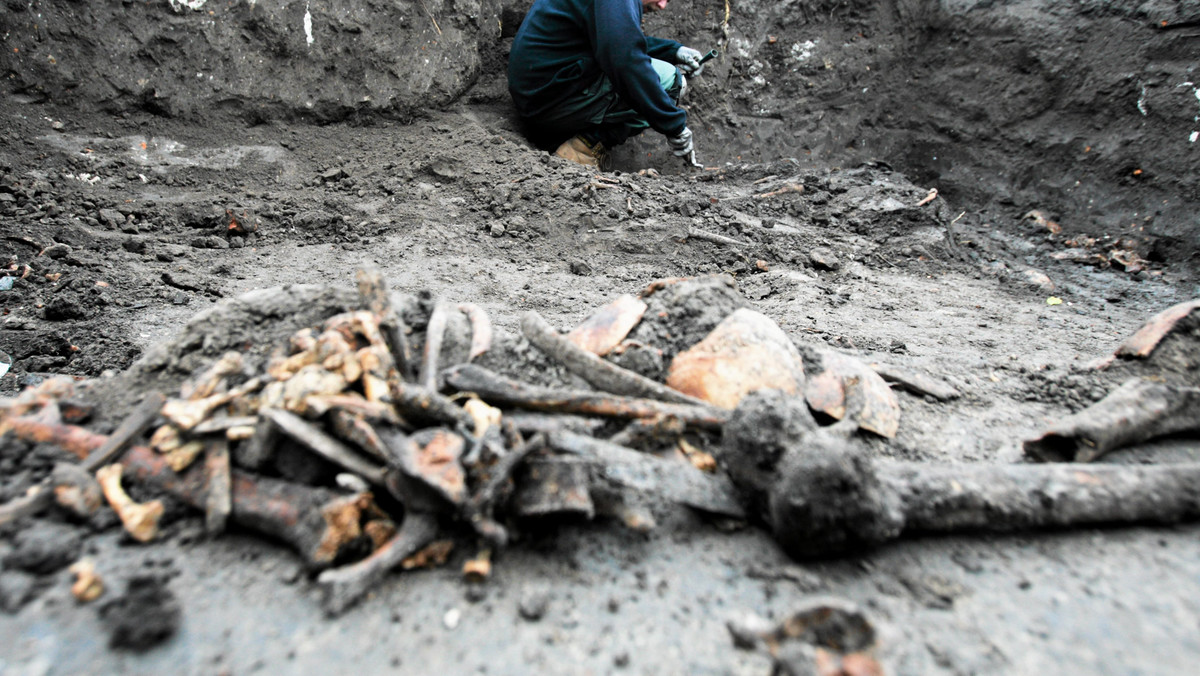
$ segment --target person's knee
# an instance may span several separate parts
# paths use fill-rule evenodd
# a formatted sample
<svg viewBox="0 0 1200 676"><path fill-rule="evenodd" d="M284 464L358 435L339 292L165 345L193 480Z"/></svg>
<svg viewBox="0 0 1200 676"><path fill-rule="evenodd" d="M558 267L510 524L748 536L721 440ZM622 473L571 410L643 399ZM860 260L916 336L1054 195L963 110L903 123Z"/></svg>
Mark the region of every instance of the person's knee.
<svg viewBox="0 0 1200 676"><path fill-rule="evenodd" d="M679 69L673 64L657 59L651 59L652 64L659 78L660 84L672 99L677 101L678 99L683 80Z"/></svg>

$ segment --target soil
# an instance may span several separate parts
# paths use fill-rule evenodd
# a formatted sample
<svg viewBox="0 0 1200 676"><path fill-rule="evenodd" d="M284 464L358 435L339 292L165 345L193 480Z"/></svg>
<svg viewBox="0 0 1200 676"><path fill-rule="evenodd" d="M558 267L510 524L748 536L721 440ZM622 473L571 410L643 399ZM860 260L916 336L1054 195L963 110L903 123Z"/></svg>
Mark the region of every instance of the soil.
<svg viewBox="0 0 1200 676"><path fill-rule="evenodd" d="M70 375L99 407L88 427L108 433L147 390L170 388L228 347L262 355L293 328L345 305L358 264L374 263L417 315L433 298L484 307L500 335L489 365L537 383L564 379L518 337L521 313L533 309L566 330L612 299L667 277L725 276L733 297L700 303L663 340L668 353L696 341L721 318L712 310L746 304L773 319L803 352L828 349L937 377L963 394L950 402L897 391L902 415L896 439L869 438L872 455L913 461L1019 463L1022 442L1157 364L1090 369L1155 312L1199 296L1200 106L1194 59L1200 3L887 0L705 3L681 0L646 20L647 32L723 53L692 83L686 99L704 171L682 166L653 133L619 148L603 174L567 163L527 143L506 99L504 55L525 6L473 0L382 3L91 3L10 1L0 9L5 96L0 99L0 229L9 267L0 290L0 390L9 395L54 375ZM732 528L682 508L655 505L656 530L639 535L603 518L525 537L497 558L495 574L482 588L463 583L459 570L471 547L459 547L445 568L393 575L368 599L337 619L323 616L315 586L292 553L244 533L206 539L201 516L175 509L160 542L133 545L111 517L77 525L52 512L8 527L0 540L0 671L17 674L373 670L464 673L770 673L766 654L735 648L724 622L747 611L778 620L816 592L857 601L880 632L880 653L890 673L1186 673L1200 653L1200 546L1195 525L909 538L866 554L798 565L755 525ZM62 450L7 441L0 448L0 502L17 497L48 474ZM94 558L113 599L100 610L74 602L66 567L81 554ZM1195 438L1149 443L1117 460L1196 459ZM107 615L144 611L175 631L142 631ZM624 364L654 376L662 364L635 353Z"/></svg>

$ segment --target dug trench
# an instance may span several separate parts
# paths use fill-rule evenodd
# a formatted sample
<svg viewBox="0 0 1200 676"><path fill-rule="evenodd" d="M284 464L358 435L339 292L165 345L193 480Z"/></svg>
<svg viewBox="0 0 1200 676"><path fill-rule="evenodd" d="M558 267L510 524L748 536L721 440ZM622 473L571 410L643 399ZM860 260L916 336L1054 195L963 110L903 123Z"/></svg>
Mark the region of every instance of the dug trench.
<svg viewBox="0 0 1200 676"><path fill-rule="evenodd" d="M1187 2L741 2L676 1L646 21L647 32L721 52L685 95L704 171L682 167L653 133L621 147L603 174L567 164L528 144L511 113L503 77L507 47L525 5L429 0L413 3L8 2L0 10L5 95L0 101L0 220L7 255L0 340L4 393L75 379L61 410L94 408L84 427L109 435L151 391L178 398L182 384L231 349L257 368L295 332L353 307L356 269L377 266L420 348L435 308L474 304L494 324L493 348L476 359L486 368L535 385L592 390L531 343L522 320L531 309L565 332L613 300L670 277L716 278L717 296L674 298L668 285L616 363L661 382L673 357L738 308L756 310L778 327L816 379L829 353L931 379L958 397L892 390L899 415L894 438L857 431L845 456L909 478L914 467L954 473L1028 468L1024 444L1075 420L1133 375L1195 389L1195 317L1181 321L1149 360L1092 367L1159 311L1196 297L1197 117L1194 48L1200 9ZM648 492L640 506L514 531L484 582L463 579L483 540L462 523L439 526L455 546L444 565L383 575L358 602L329 616L325 588L298 548L237 521L215 537L204 512L127 478L134 501L167 500L158 536L146 545L131 539L108 506L81 521L54 504L2 527L0 589L3 670L21 673L376 670L500 673L763 673L804 664L762 628L823 603L874 628L862 646L892 674L1186 671L1199 653L1196 526L1079 524L1025 532L871 535L870 547L811 562L786 555L763 517L732 520ZM58 444L23 442L8 434L0 447L0 502L17 501L75 457ZM1195 461L1196 441L1185 432L1104 456L1113 465ZM327 467L293 450L293 464L263 473L342 496ZM71 595L79 559L90 559L106 590L89 604ZM725 458L721 433L708 429L666 446ZM775 418L802 439L811 423L799 413ZM470 336L467 314L448 314L448 336Z"/></svg>

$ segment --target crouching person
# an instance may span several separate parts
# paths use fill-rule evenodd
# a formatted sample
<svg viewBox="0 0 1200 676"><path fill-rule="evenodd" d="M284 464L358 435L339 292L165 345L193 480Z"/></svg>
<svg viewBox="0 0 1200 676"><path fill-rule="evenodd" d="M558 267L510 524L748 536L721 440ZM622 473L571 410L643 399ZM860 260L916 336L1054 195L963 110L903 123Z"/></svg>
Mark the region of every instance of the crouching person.
<svg viewBox="0 0 1200 676"><path fill-rule="evenodd" d="M554 154L583 165L599 166L606 152L649 127L665 135L675 156L690 157L694 148L686 112L677 105L685 80L684 75L697 75L702 68L700 52L672 40L645 36L641 27L643 12L665 9L669 0L535 0L515 37L509 57L508 76L509 90L531 141L557 149Z"/></svg>

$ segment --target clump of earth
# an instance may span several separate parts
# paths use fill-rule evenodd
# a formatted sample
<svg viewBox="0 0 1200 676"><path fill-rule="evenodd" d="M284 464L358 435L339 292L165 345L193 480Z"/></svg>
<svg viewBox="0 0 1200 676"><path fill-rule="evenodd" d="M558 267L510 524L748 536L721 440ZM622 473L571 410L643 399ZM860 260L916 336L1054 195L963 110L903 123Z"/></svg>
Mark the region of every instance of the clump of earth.
<svg viewBox="0 0 1200 676"><path fill-rule="evenodd" d="M663 278L724 275L739 302L769 316L802 351L818 347L937 376L964 394L948 402L897 391L902 415L897 438L869 440L873 455L916 461L1018 463L1023 441L1108 394L1128 373L1088 368L1158 310L1197 297L1200 96L1194 57L1200 2L885 1L711 2L678 1L646 20L646 32L721 52L686 94L702 170L684 167L653 133L620 147L606 173L571 165L524 140L503 81L507 46L528 4L454 0L373 4L152 2L118 5L56 1L7 3L0 15L6 136L0 140L0 216L6 267L0 281L0 390L10 396L53 375L68 375L104 394L91 427L108 433L147 391L172 386L225 349L269 350L268 321L230 320L229 301L276 287L318 286L331 298L353 287L356 266L378 265L395 293L482 306L518 352L520 315L531 308L566 330L609 301ZM391 575L371 597L334 621L322 616L313 584L290 552L244 533L206 539L201 516L180 511L153 545L131 544L111 517L80 524L51 512L4 527L0 541L0 628L8 638L0 663L15 673L301 670L357 668L490 673L770 673L769 657L735 647L724 624L736 612L781 619L814 593L852 599L881 629L880 642L894 673L1185 672L1200 653L1196 632L1200 550L1194 525L906 539L867 554L802 565L789 559L765 532L663 507L655 532L635 534L608 520L567 525L510 546L482 591L461 582L462 549L441 569ZM0 452L0 502L19 497L68 455L51 446L5 442ZM102 611L72 599L68 566L82 555L94 559L116 598L131 580L155 580L155 593ZM113 616L149 604L172 625L171 635L109 643ZM1195 439L1160 441L1162 455L1194 455ZM703 336L682 331L653 337L675 351ZM721 319L697 303L693 332Z"/></svg>

